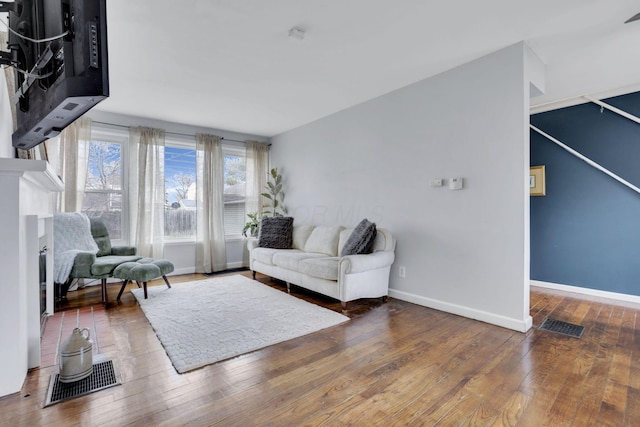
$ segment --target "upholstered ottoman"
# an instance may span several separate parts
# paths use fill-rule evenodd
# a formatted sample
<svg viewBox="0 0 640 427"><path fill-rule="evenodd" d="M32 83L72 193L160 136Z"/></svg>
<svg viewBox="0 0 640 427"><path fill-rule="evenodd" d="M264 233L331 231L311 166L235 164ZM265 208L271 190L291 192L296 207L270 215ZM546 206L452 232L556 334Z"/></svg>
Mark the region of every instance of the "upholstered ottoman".
<svg viewBox="0 0 640 427"><path fill-rule="evenodd" d="M135 281L139 288L143 283L144 294L144 298L147 299L147 283L148 281L162 277L169 288L171 287L166 275L174 271L174 266L170 261L163 259L143 258L134 262L126 262L121 264L116 267L113 273L113 277L122 279L123 283L116 300L120 300L122 294L129 281Z"/></svg>

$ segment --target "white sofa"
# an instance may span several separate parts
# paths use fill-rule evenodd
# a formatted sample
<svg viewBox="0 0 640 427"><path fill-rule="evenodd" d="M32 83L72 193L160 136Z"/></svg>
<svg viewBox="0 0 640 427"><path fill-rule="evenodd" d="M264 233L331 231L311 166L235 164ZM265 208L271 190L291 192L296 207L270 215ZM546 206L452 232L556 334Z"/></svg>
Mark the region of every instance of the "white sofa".
<svg viewBox="0 0 640 427"><path fill-rule="evenodd" d="M293 249L273 249L258 246L258 240L254 238L248 241L250 264L254 279L257 272L285 281L288 288L291 283L341 301L343 309L347 310L347 303L361 298L382 298L386 301L389 283L390 269L395 257L395 240L388 230L378 228L372 254L339 256L342 248L353 230L342 227L299 225L293 225Z"/></svg>

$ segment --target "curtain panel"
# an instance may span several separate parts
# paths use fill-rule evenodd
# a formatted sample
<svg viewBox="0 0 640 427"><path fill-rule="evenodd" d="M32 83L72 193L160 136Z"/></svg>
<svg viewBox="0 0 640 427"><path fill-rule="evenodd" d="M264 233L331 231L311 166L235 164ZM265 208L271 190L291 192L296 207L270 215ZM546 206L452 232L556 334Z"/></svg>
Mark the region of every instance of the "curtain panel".
<svg viewBox="0 0 640 427"><path fill-rule="evenodd" d="M165 198L164 171L164 159L165 131L161 129L156 129L144 127L132 127L130 130L129 147L129 227L130 241L137 247L138 255L162 259L164 250L164 220Z"/></svg>
<svg viewBox="0 0 640 427"><path fill-rule="evenodd" d="M57 212L80 212L82 208L87 177L92 123L91 119L87 117L81 117L68 126L55 138L44 142L51 166L64 181L65 189L57 198Z"/></svg>
<svg viewBox="0 0 640 427"><path fill-rule="evenodd" d="M17 129L17 119L15 103L13 101L13 95L15 92L15 84L14 69L11 67L4 67L3 70L4 71L7 84L7 89L10 99L9 104L10 104L13 122L13 130ZM8 33L6 32L0 31L0 50L9 51L7 47L8 39Z"/></svg>
<svg viewBox="0 0 640 427"><path fill-rule="evenodd" d="M224 224L224 158L222 152L221 138L217 136L198 133L196 137L196 215L197 219L196 234L196 273L207 273L224 270L227 264Z"/></svg>
<svg viewBox="0 0 640 427"><path fill-rule="evenodd" d="M269 153L270 147L268 143L246 140L246 172L245 205L245 213L262 212L264 203L261 195L265 190L267 179L269 172Z"/></svg>

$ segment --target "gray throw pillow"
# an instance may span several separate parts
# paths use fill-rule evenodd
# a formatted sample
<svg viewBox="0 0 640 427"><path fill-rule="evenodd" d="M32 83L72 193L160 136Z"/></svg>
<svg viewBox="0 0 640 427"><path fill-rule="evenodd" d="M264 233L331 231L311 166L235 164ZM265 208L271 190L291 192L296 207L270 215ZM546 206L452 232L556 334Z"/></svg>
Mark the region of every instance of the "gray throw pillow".
<svg viewBox="0 0 640 427"><path fill-rule="evenodd" d="M368 254L372 252L373 246L377 233L376 224L371 222L364 218L355 228L343 247L340 255L343 256L359 254Z"/></svg>
<svg viewBox="0 0 640 427"><path fill-rule="evenodd" d="M258 239L258 246L261 247L279 249L291 249L293 238L293 223L294 219L291 217L263 217L260 224Z"/></svg>

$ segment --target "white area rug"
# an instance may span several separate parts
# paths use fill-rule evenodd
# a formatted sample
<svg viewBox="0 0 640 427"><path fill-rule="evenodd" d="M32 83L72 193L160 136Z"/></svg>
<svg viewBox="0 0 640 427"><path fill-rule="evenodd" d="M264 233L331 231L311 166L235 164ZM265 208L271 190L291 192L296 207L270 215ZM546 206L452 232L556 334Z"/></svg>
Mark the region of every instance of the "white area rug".
<svg viewBox="0 0 640 427"><path fill-rule="evenodd" d="M241 275L236 275L191 282L173 284L171 289L163 286L148 287L148 299L144 300L143 289L132 290L177 371L181 373L333 326L348 321L348 317L289 295Z"/></svg>

